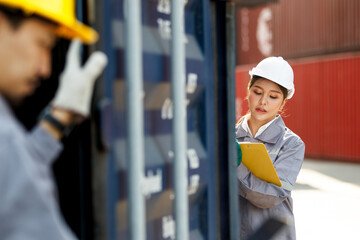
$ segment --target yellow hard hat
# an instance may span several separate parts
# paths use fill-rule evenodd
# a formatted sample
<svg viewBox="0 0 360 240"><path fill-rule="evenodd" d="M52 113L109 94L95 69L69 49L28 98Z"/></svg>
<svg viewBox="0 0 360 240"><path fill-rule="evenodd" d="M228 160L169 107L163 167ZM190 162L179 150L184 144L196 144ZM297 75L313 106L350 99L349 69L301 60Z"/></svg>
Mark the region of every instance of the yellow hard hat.
<svg viewBox="0 0 360 240"><path fill-rule="evenodd" d="M98 38L98 35L95 30L83 24L76 19L75 12L75 0L0 0L0 5L4 5L10 7L21 9L24 13L29 15L34 14L38 15L56 23L59 25L56 31L57 35L68 39L79 38L85 43L90 44L96 42Z"/></svg>

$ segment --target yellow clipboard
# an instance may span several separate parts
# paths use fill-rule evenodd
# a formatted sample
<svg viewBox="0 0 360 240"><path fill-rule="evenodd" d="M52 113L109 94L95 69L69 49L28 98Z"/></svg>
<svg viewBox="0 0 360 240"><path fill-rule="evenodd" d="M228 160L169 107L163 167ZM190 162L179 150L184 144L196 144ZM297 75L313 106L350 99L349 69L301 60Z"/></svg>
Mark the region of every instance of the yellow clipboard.
<svg viewBox="0 0 360 240"><path fill-rule="evenodd" d="M263 143L249 143L239 142L242 152L242 162L255 176L264 181L269 182L281 187L282 185L274 167L266 148Z"/></svg>

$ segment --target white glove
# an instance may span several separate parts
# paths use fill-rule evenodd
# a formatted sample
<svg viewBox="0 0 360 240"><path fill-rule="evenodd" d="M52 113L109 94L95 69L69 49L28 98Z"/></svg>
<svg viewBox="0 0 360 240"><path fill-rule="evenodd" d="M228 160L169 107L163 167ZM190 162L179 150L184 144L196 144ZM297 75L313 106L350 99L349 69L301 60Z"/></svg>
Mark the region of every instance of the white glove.
<svg viewBox="0 0 360 240"><path fill-rule="evenodd" d="M98 76L100 75L107 63L107 56L102 52L93 52L82 68L80 58L80 51L81 43L77 39L72 41L67 54L65 68L59 79L59 87L52 102L52 106L68 110L86 117L89 115L90 109L90 103L92 95L94 83Z"/></svg>

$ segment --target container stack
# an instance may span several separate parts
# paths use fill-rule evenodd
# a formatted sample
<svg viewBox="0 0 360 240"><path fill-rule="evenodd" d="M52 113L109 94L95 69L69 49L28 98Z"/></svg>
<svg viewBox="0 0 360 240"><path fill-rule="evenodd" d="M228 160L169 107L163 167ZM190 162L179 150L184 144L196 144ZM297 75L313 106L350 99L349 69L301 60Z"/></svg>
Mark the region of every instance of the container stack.
<svg viewBox="0 0 360 240"><path fill-rule="evenodd" d="M247 93L248 71L262 59L269 56L283 56L294 69L295 79L295 95L287 104L283 116L287 126L299 135L304 141L306 145L306 156L313 158L360 162L360 114L357 110L360 105L360 69L360 7L360 2L355 0L344 1L340 0L327 1L323 0L306 0L300 1L288 0L253 8L238 7L237 12L237 50L236 89L237 118L246 113L248 109L245 98Z"/></svg>

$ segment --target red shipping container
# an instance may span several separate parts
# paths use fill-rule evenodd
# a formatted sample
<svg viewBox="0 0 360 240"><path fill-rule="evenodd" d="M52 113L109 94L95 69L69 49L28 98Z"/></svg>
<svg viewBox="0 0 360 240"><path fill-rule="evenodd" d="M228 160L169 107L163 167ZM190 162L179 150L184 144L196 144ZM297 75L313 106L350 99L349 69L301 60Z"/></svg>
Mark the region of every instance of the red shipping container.
<svg viewBox="0 0 360 240"><path fill-rule="evenodd" d="M333 159L338 160L360 162L360 79L360 54L334 55L323 57L304 58L302 59L288 61L293 68L295 77L295 94L293 98L289 100L285 108L284 120L287 126L302 138L306 145L306 157ZM247 84L249 80L249 76L248 71L256 64L240 66L236 69L236 92L237 114L238 118L247 112L248 108L245 98L247 93Z"/></svg>
<svg viewBox="0 0 360 240"><path fill-rule="evenodd" d="M287 59L354 51L360 51L360 1L356 0L334 0L330 1L326 0L284 0L277 3L255 8L237 8L237 65L255 63L266 57L271 55L278 56L282 56Z"/></svg>

